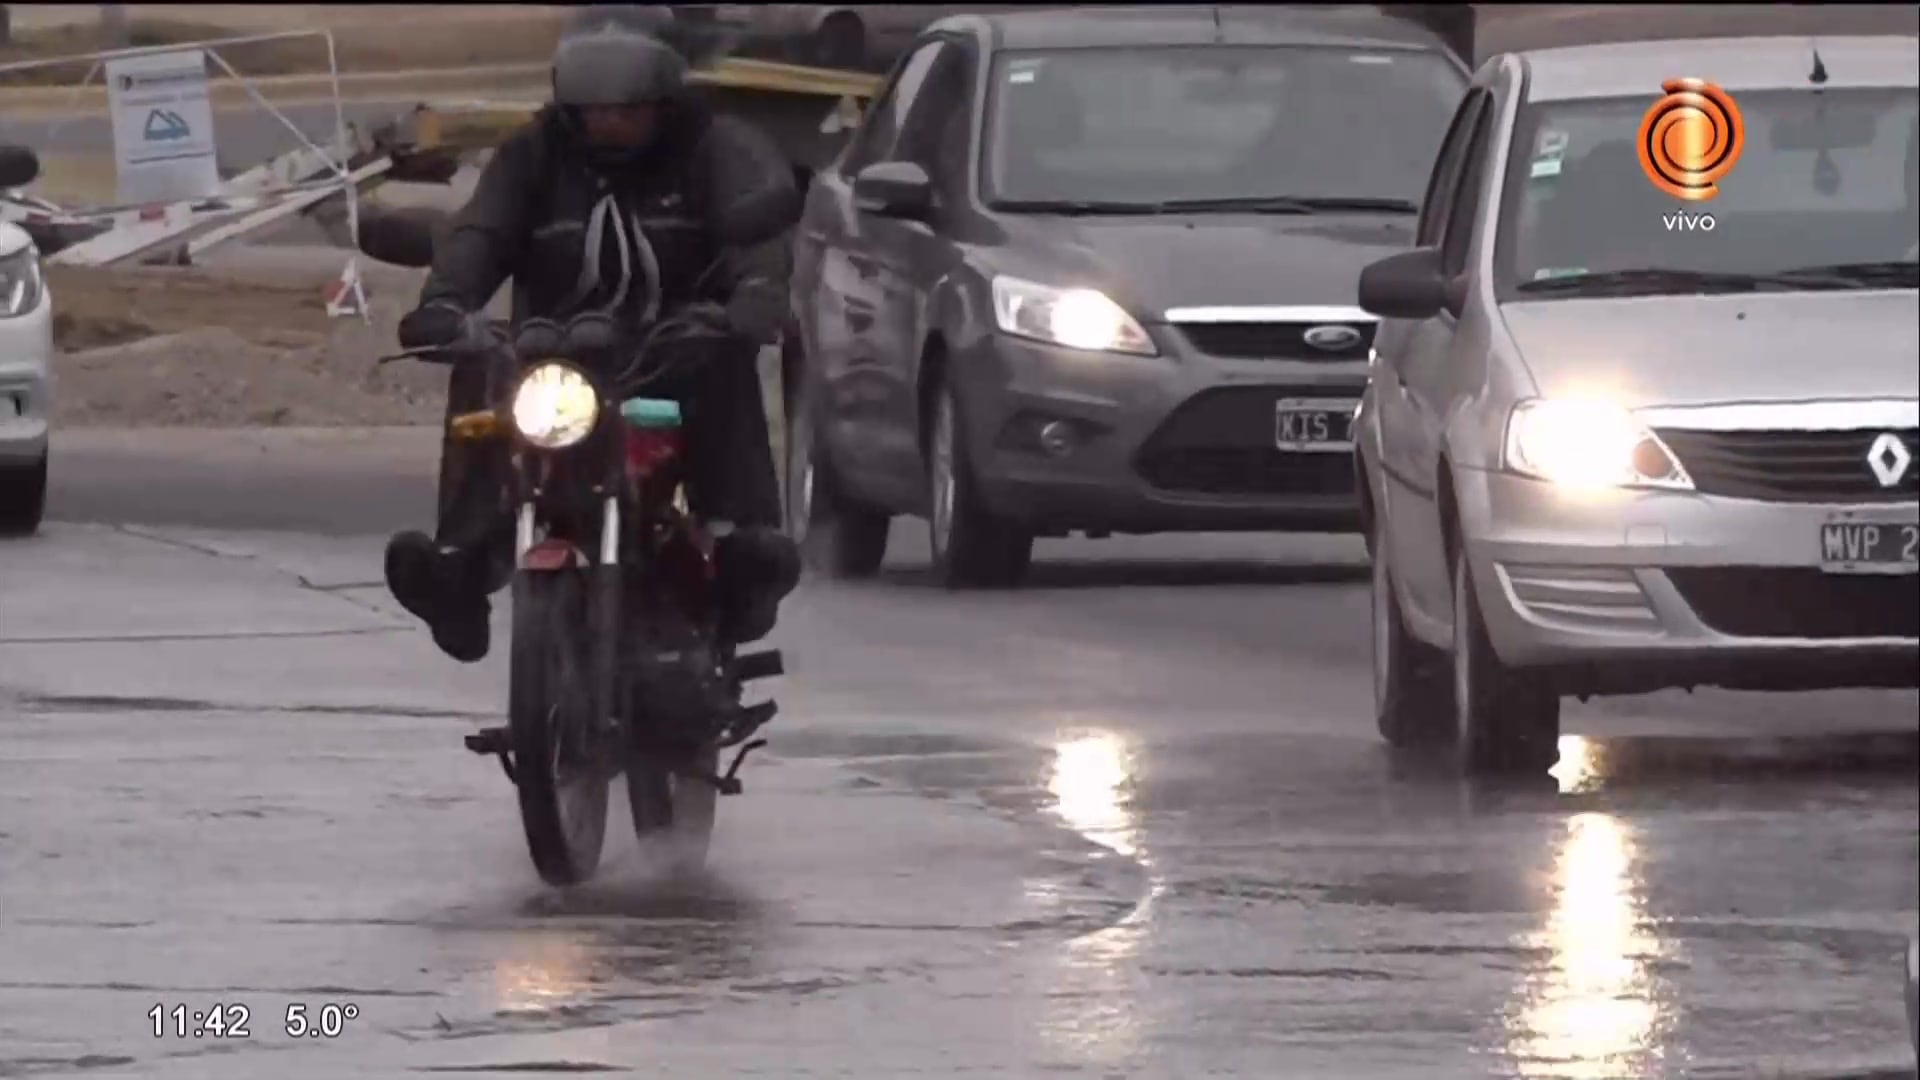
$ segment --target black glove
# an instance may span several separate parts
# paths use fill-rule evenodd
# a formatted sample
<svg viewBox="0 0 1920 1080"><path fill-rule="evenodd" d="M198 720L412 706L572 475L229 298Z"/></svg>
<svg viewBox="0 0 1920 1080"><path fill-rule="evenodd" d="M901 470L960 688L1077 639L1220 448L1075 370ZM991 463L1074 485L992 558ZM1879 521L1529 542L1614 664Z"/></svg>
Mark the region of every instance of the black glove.
<svg viewBox="0 0 1920 1080"><path fill-rule="evenodd" d="M454 306L439 302L430 302L410 312L400 320L397 339L403 349L443 348L458 344L465 336L467 321L466 313Z"/></svg>
<svg viewBox="0 0 1920 1080"><path fill-rule="evenodd" d="M787 318L787 299L784 293L769 283L751 279L740 283L734 290L726 306L727 321L733 332L757 345L768 345L778 341Z"/></svg>

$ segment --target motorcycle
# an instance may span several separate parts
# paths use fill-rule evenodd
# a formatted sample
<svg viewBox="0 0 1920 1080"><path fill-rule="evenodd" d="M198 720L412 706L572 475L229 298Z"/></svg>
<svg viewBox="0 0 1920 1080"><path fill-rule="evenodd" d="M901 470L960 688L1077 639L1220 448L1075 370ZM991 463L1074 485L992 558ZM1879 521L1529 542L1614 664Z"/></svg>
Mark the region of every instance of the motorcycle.
<svg viewBox="0 0 1920 1080"><path fill-rule="evenodd" d="M777 649L738 655L718 634L713 533L689 511L683 490L685 445L678 402L643 394L670 367L674 349L720 333L696 311L655 323L631 345L604 314L582 315L565 324L530 319L511 332L499 323L471 319L463 348L487 364L490 409L453 417L449 436L464 441L508 440L512 464L507 494L515 515L508 723L466 736L468 750L497 757L515 787L532 862L547 884L570 886L592 877L601 859L611 781L624 773L635 834L652 858L679 873L705 865L719 796L742 792L737 774L747 754L766 743L754 736L778 711L774 701L741 704L744 683L785 673ZM381 362L447 351L442 347L408 351ZM722 753L736 751L725 773L718 770Z"/></svg>

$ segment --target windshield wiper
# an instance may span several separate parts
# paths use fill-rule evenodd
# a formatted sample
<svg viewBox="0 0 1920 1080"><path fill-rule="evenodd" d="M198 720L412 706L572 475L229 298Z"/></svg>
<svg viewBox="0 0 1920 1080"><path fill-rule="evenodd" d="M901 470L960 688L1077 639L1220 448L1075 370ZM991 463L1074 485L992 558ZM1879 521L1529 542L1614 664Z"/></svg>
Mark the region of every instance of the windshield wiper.
<svg viewBox="0 0 1920 1080"><path fill-rule="evenodd" d="M1167 200L1156 204L1165 212L1187 212L1216 210L1273 213L1313 214L1317 208L1305 201L1288 196L1240 196L1236 197L1196 198Z"/></svg>
<svg viewBox="0 0 1920 1080"><path fill-rule="evenodd" d="M1006 212L1025 213L1092 214L1161 214L1163 204L1152 202L1137 202L1106 200L1002 200L992 204L994 209Z"/></svg>
<svg viewBox="0 0 1920 1080"><path fill-rule="evenodd" d="M1857 283L1840 276L1813 271L1765 274L1690 270L1675 268L1634 268L1618 270L1564 275L1520 283L1516 292L1531 294L1631 291L1739 292L1766 289L1843 289L1860 287Z"/></svg>
<svg viewBox="0 0 1920 1080"><path fill-rule="evenodd" d="M1796 277L1811 276L1829 277L1843 280L1861 287L1890 286L1911 288L1920 286L1920 262L1905 260L1824 264L1793 268L1780 273Z"/></svg>
<svg viewBox="0 0 1920 1080"><path fill-rule="evenodd" d="M1400 214L1418 214L1418 208L1407 200L1387 198L1324 196L1265 195L1167 200L1158 205L1170 212L1218 210L1226 211L1241 210L1254 212L1307 214L1346 211Z"/></svg>

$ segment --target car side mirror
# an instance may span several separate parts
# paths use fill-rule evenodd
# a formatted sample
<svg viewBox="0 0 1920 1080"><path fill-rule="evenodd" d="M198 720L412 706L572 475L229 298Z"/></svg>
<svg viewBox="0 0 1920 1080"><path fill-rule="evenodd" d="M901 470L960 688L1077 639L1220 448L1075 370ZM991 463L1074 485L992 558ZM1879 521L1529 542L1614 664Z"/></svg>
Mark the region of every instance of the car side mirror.
<svg viewBox="0 0 1920 1080"><path fill-rule="evenodd" d="M907 220L925 220L933 209L933 189L931 179L922 167L912 162L893 161L876 163L861 170L853 181L853 194L856 207L862 211Z"/></svg>
<svg viewBox="0 0 1920 1080"><path fill-rule="evenodd" d="M1359 279L1358 296L1360 306L1369 313L1385 318L1420 320L1433 317L1443 310L1455 310L1459 303L1459 298L1441 268L1439 251L1435 248L1416 248L1375 262L1363 269Z"/></svg>
<svg viewBox="0 0 1920 1080"><path fill-rule="evenodd" d="M36 153L30 148L12 145L0 146L0 188L20 188L31 184L39 177L41 166Z"/></svg>

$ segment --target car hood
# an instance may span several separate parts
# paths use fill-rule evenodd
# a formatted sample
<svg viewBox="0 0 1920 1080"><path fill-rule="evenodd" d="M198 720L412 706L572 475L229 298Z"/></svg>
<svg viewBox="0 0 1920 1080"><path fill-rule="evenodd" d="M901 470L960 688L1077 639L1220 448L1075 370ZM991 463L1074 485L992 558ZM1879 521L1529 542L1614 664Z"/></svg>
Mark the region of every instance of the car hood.
<svg viewBox="0 0 1920 1080"><path fill-rule="evenodd" d="M1604 395L1630 408L1664 405L1920 397L1920 330L1915 292L1875 291L1542 300L1508 303L1501 310L1507 328L1542 397Z"/></svg>
<svg viewBox="0 0 1920 1080"><path fill-rule="evenodd" d="M1316 215L1202 214L1023 219L1008 226L1015 240L996 269L1051 285L1099 287L1145 321L1160 321L1169 308L1201 306L1287 305L1356 305L1358 275L1367 264L1411 247L1413 218L1383 218L1377 215Z"/></svg>

